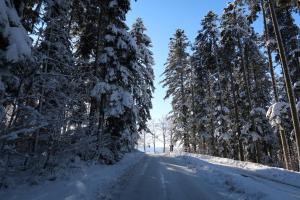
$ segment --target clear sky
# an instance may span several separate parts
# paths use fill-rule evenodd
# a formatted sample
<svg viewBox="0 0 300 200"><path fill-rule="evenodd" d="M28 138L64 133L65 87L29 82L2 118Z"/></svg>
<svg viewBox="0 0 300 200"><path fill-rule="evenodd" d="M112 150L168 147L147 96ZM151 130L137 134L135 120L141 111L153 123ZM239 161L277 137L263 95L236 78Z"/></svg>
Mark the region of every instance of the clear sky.
<svg viewBox="0 0 300 200"><path fill-rule="evenodd" d="M131 27L132 23L139 17L143 18L144 23L148 30L146 34L152 39L153 45L153 50L155 62L154 70L155 72L155 85L156 89L154 94L152 114L152 119L158 119L167 114L171 109L170 100L164 101L163 98L165 94L165 91L159 83L162 79L161 75L164 70L164 64L166 61L168 54L168 45L170 37L172 37L178 27L179 28L184 29L186 34L192 43L197 34L198 30L200 30L200 20L211 10L220 15L222 14L224 8L230 0L138 0L136 1L132 0L131 10L127 16L127 24ZM255 26L256 30L260 32L262 30L261 19L253 25Z"/></svg>

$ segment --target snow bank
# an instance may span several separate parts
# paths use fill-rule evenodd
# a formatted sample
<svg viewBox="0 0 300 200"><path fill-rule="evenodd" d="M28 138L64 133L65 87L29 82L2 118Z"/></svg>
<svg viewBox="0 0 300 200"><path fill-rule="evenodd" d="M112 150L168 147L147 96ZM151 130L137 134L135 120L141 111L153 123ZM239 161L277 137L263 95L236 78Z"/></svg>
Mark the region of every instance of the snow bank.
<svg viewBox="0 0 300 200"><path fill-rule="evenodd" d="M300 174L299 172L295 172L280 168L272 167L256 163L240 161L235 160L226 158L223 158L199 154L181 153L178 152L173 155L180 156L187 156L191 158L197 158L212 164L231 167L244 170L248 172L254 172L250 174L260 177L269 179L275 181L281 182L289 185L293 185L299 187L300 190Z"/></svg>
<svg viewBox="0 0 300 200"><path fill-rule="evenodd" d="M49 181L39 185L33 186L25 185L21 185L15 188L10 189L2 191L0 191L0 199L11 200L80 200L89 200L96 199L101 196L105 194L112 186L115 183L132 167L139 161L143 158L144 154L140 152L136 152L134 153L126 154L124 158L119 162L114 165L103 165L95 164L89 165L83 162L80 162L80 170L73 174L65 180Z"/></svg>
<svg viewBox="0 0 300 200"><path fill-rule="evenodd" d="M270 167L255 163L238 161L230 159L216 157L204 155L177 152L170 155L179 158L185 161L190 168L194 168L197 174L204 180L219 190L223 190L222 192L226 193L229 199L263 199L267 200L300 199L300 173L290 171L278 168Z"/></svg>

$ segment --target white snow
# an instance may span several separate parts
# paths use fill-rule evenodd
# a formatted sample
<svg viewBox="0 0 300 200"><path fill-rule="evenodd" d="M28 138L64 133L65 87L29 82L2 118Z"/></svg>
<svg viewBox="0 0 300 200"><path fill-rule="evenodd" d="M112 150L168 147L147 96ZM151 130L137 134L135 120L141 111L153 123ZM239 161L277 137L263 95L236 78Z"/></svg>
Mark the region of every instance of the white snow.
<svg viewBox="0 0 300 200"><path fill-rule="evenodd" d="M286 113L288 108L289 108L289 105L285 102L278 102L270 106L266 114L267 118L272 119L278 116L280 117L281 115L281 113Z"/></svg>
<svg viewBox="0 0 300 200"><path fill-rule="evenodd" d="M220 194L227 199L256 200L280 200L285 199L289 200L300 199L300 173L290 171L278 168L270 167L255 163L238 161L230 159L197 154L190 154L179 151L169 155L178 158L175 160L169 160L161 154L162 158L158 158L159 165L148 164L140 162L144 156L144 153L139 152L128 154L118 164L110 166L95 164L88 164L78 161L80 169L72 173L67 178L46 182L42 184L33 186L25 185L20 185L15 188L8 189L0 192L0 199L11 200L50 200L54 199L63 200L89 200L105 198L111 196L111 192L117 192L115 187L128 172L137 174L134 167L138 162L141 167L139 174L143 175L140 184L145 184L151 175L155 176L157 170L158 172L159 181L165 189L166 193L162 196L167 196L173 193L167 190L178 185L178 179L183 174L189 174L186 184L196 184L199 180L199 185L203 188L210 189L204 194L211 194L212 198L216 193ZM154 191L156 187L152 186L155 188L141 189L141 191ZM127 176L128 185L132 180ZM179 174L178 178L172 177ZM152 194L141 194L145 196ZM177 181L172 183L171 180Z"/></svg>
<svg viewBox="0 0 300 200"><path fill-rule="evenodd" d="M17 62L20 59L22 59L31 55L31 48L29 39L27 36L26 32L23 28L17 27L8 27L7 30L6 34L9 39L9 42L10 44L7 49L7 54L6 59L9 61Z"/></svg>
<svg viewBox="0 0 300 200"><path fill-rule="evenodd" d="M172 156L180 158L186 162L203 180L212 185L218 190L224 190L221 192L227 193L227 197L230 199L254 199L275 200L290 199L288 200L300 199L300 173L294 172L279 168L270 167L255 163L238 161L229 159L197 154L189 154L178 151L170 155Z"/></svg>
<svg viewBox="0 0 300 200"><path fill-rule="evenodd" d="M267 46L276 45L277 44L276 40L272 39L269 39L266 44Z"/></svg>
<svg viewBox="0 0 300 200"><path fill-rule="evenodd" d="M115 36L111 35L106 35L105 38L106 41L111 42L115 40Z"/></svg>
<svg viewBox="0 0 300 200"><path fill-rule="evenodd" d="M300 86L300 81L298 81L294 83L293 88L294 90L299 88ZM299 50L300 52L300 49Z"/></svg>
<svg viewBox="0 0 300 200"><path fill-rule="evenodd" d="M20 185L15 188L0 191L0 199L11 200L88 200L97 199L106 195L106 194L121 177L131 168L143 158L144 154L140 152L136 152L134 153L126 154L124 158L118 163L114 165L109 165L91 164L87 165L86 163L78 161L79 169L75 172L63 180L59 179L53 181L49 181L42 184L33 186L25 185Z"/></svg>
<svg viewBox="0 0 300 200"><path fill-rule="evenodd" d="M112 8L118 5L118 2L115 0L113 1L111 1L109 5L110 8Z"/></svg>
<svg viewBox="0 0 300 200"><path fill-rule="evenodd" d="M266 110L265 109L260 107L255 107L257 108L252 109L250 114L253 115L255 115L257 113L258 114L259 113L263 115L266 115Z"/></svg>
<svg viewBox="0 0 300 200"><path fill-rule="evenodd" d="M117 48L120 49L127 49L127 45L125 41L123 39L119 38L118 37Z"/></svg>
<svg viewBox="0 0 300 200"><path fill-rule="evenodd" d="M0 3L0 18L2 22L2 24L0 24L0 28L2 29L2 35L3 37L8 39L8 43L9 43L8 47L6 49L5 55L5 59L10 62L16 62L20 60L24 59L30 56L31 54L31 43L30 39L27 34L26 31L22 25L18 16L17 12L8 0L1 0Z"/></svg>
<svg viewBox="0 0 300 200"><path fill-rule="evenodd" d="M252 131L249 132L249 133L251 136L253 141L257 141L261 139L260 135L256 132Z"/></svg>
<svg viewBox="0 0 300 200"><path fill-rule="evenodd" d="M107 91L111 90L110 89L110 85L108 83L104 82L98 82L91 91L90 94L90 96L96 98L98 102L100 99L101 95L107 93Z"/></svg>

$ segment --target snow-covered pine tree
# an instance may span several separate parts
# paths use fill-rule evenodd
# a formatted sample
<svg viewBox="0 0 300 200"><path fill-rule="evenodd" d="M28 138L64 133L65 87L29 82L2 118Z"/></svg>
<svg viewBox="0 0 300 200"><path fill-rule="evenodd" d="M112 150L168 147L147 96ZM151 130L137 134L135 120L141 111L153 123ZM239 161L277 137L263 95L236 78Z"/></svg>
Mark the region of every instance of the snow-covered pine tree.
<svg viewBox="0 0 300 200"><path fill-rule="evenodd" d="M286 8L281 8L277 13L278 22L279 24L285 49L287 56L288 64L292 81L292 83L294 87L295 97L298 102L300 101L300 64L299 60L300 54L300 40L299 38L300 34L299 27L296 25L292 15L292 8L288 7L284 7Z"/></svg>
<svg viewBox="0 0 300 200"><path fill-rule="evenodd" d="M250 73L251 71L249 60L251 54L247 48L247 41L251 41L251 37L253 33L244 11L243 7L239 6L239 1L228 5L223 14L221 23L222 35L222 45L229 50L231 50L231 55L235 55L231 60L227 61L228 64L233 62L234 66L230 72L235 81L236 86L233 91L238 93L233 95L234 101L235 116L236 122L239 118L241 128L238 128L238 138L242 137L247 148L247 154L248 159L259 162L260 159L259 142L252 142L257 140L256 128L254 119L251 115L251 112L254 107L253 95L253 91L251 82L254 80ZM239 142L240 156L242 152L240 141ZM240 130L242 134L239 134Z"/></svg>
<svg viewBox="0 0 300 200"><path fill-rule="evenodd" d="M293 130L293 125L291 121L291 113L289 105L287 101L286 102L287 96L285 86L285 82L282 76L278 77L277 77L276 81L278 86L279 100L279 101L272 104L269 108L267 112L267 116L269 120L271 125L274 129L275 132L280 130L285 132L284 133L286 141L286 149L283 149L283 145L281 142L281 147L282 155L286 150L286 158L285 157L281 157L282 162L285 162L285 167L289 169L296 169L297 167L297 159L295 155L295 141L292 140L291 134ZM284 137L281 134L280 137Z"/></svg>
<svg viewBox="0 0 300 200"><path fill-rule="evenodd" d="M268 113L274 108L279 101L279 95L276 80L275 73L273 67L273 59L272 52L277 50L276 49L276 41L273 36L273 30L271 20L269 14L268 6L266 5L267 1L262 0L258 1L250 0L241 0L241 3L245 2L245 3L249 5L251 12L251 16L257 16L257 11L258 13L261 9L262 10L264 26L264 41L268 58L268 61L271 78L272 81L273 97L275 104L270 107ZM273 122L270 123L274 126L275 130L279 132L278 137L279 140L281 145L282 151L282 157L284 158L285 166L286 168L291 169L291 167L289 151L287 143L286 134L287 133L280 124L277 124L278 127L275 127ZM254 17L254 20L258 18ZM271 117L270 120L272 120Z"/></svg>
<svg viewBox="0 0 300 200"><path fill-rule="evenodd" d="M138 112L137 117L138 131L144 131L148 132L147 121L151 119L150 110L152 108L152 104L151 100L152 98L152 94L154 91L154 76L153 67L154 63L153 54L150 49L152 46L151 40L145 33L146 29L141 18L138 18L134 24L133 23L132 29L130 33L136 42L138 51L137 54L137 58L139 66L137 77L135 79L136 83L134 84L137 86L134 95L134 99Z"/></svg>
<svg viewBox="0 0 300 200"><path fill-rule="evenodd" d="M268 60L269 69L272 83L272 92L273 92L272 96L273 104L275 101L275 103L279 102L278 86L277 84L273 63L272 50L269 44L268 45L270 38L270 33L268 27L268 23L266 8L265 1L261 0L260 4L262 12L263 17L264 29L264 43ZM282 150L277 154L278 156L277 160L280 162L281 158L282 158L286 168L291 170L290 156L286 137L286 133L285 131L280 124L278 124L272 127L276 128L274 133L278 136L279 145L280 145ZM271 106L270 106L268 111L268 113L271 108ZM267 114L268 119L269 118L270 121L270 119Z"/></svg>
<svg viewBox="0 0 300 200"><path fill-rule="evenodd" d="M14 3L10 1L2 0L0 3L0 25L1 29L0 36L0 83L1 87L0 112L0 136L3 143L2 147L5 147L4 143L5 143L9 140L15 141L20 135L22 129L26 136L39 127L39 122L34 122L32 118L40 116L36 113L32 111L32 107L24 105L27 97L27 92L25 86L28 84L29 78L32 78L32 74L35 68L32 65L30 58L32 54L31 45L31 41L26 32L22 24Z"/></svg>
<svg viewBox="0 0 300 200"><path fill-rule="evenodd" d="M174 35L174 37L170 39L169 48L169 53L167 61L165 65L166 67L163 74L164 78L162 82L164 87L167 87L167 93L165 97L166 98L172 97L173 118L177 127L174 133L174 138L178 140L182 140L185 151L190 151L189 132L187 123L188 117L188 110L187 99L186 82L189 75L188 71L189 66L187 49L189 45L187 38L183 30L178 29Z"/></svg>
<svg viewBox="0 0 300 200"><path fill-rule="evenodd" d="M49 1L44 5L45 13L43 17L43 20L47 27L43 30L41 42L37 48L36 58L38 58L37 63L40 67L36 74L35 80L31 89L31 93L36 96L36 101L31 103L36 104L37 111L44 117L48 124L48 125L39 131L36 132L34 136L34 151L35 155L40 155L45 152L47 152L46 166L54 147L59 152L58 146L60 146L66 135L62 135L63 128L68 120L68 113L67 106L70 106L71 88L71 73L74 68L70 39L67 31L64 27L68 22L68 12L70 5L70 1L52 0L54 1Z"/></svg>
<svg viewBox="0 0 300 200"><path fill-rule="evenodd" d="M41 17L41 13L42 9L46 2L45 0L26 0L28 1L15 0L14 3L17 11L22 21L22 23L26 30L31 34L36 34L39 28L38 28L41 24L38 23L42 22L43 24Z"/></svg>
<svg viewBox="0 0 300 200"><path fill-rule="evenodd" d="M207 154L212 154L212 150L209 145L211 142L211 135L206 128L206 126L209 122L207 111L207 100L206 95L207 82L208 74L206 68L202 64L202 52L197 50L196 43L193 47L193 53L190 60L191 66L190 74L189 79L189 89L191 92L188 98L188 103L190 110L189 122L193 132L195 127L196 135L194 136L192 131L191 142L193 149L196 142L197 143L199 152Z"/></svg>
<svg viewBox="0 0 300 200"><path fill-rule="evenodd" d="M292 120L294 129L293 132L295 136L296 148L298 159L298 169L299 171L300 159L300 129L299 114L297 108L295 94L294 90L293 92L291 73L289 67L288 55L287 55L285 47L285 43L283 39L279 24L278 19L274 5L274 2L273 2L269 0L267 2L268 7L269 7L271 19L274 30L276 40L279 54L283 73L285 81L286 90L291 112Z"/></svg>
<svg viewBox="0 0 300 200"><path fill-rule="evenodd" d="M15 5L16 1L1 0L0 3L0 89L0 164L1 172L2 170L0 185L7 186L6 177L8 168L4 166L12 166L8 169L14 170L19 169L20 166L26 167L26 163L28 155L32 148L32 135L46 125L43 117L29 101L34 101L35 96L32 96L29 91L32 85L37 67L34 59L32 59L32 43L26 31L21 22L20 16L17 10L19 5ZM15 160L19 162L11 162L11 160Z"/></svg>
<svg viewBox="0 0 300 200"><path fill-rule="evenodd" d="M108 12L110 0L100 1L102 0L88 1L77 0L73 2L72 11L72 16L75 22L71 30L77 35L79 39L75 46L76 48L76 55L78 62L78 67L81 73L81 77L85 86L86 91L91 91L98 81L102 79L100 70L99 69L99 62L100 52L103 48L103 44L105 39L104 32L108 24L109 13ZM99 106L96 98L90 95L90 92L88 92L83 96L86 96L87 105L89 105L89 121L88 130L86 130L88 136L91 137L97 136L99 144L99 134L98 130L100 126L99 124L101 120L99 118ZM92 157L95 153L96 147L94 148L90 148L91 152L89 153ZM95 143L93 138L90 138L90 145L100 145Z"/></svg>
<svg viewBox="0 0 300 200"><path fill-rule="evenodd" d="M7 166L12 166L8 169L14 171L30 169L40 173L44 168L43 175L49 170L64 164L77 154L82 159L102 159L108 163L113 163L120 159L123 153L133 149L139 137L138 133L147 129L146 123L150 118L151 101L153 90L153 62L150 38L143 32L147 31L139 18L130 33L125 23L125 16L130 7L130 0L95 0L91 1L75 0L70 1L62 0L40 0L18 1L0 0L0 171L5 173L0 179L0 187L6 186Z"/></svg>
<svg viewBox="0 0 300 200"><path fill-rule="evenodd" d="M2 0L1 3L1 39L1 64L4 69L3 62L16 62L25 59L31 55L31 42L21 22L20 16L19 16L14 4L7 0Z"/></svg>
<svg viewBox="0 0 300 200"><path fill-rule="evenodd" d="M257 141L259 145L255 148L261 148L256 150L259 157L259 162L265 163L274 164L276 161L274 152L278 149L278 141L276 137L274 137L272 132L271 127L267 120L266 115L266 110L271 100L269 95L271 86L271 83L268 77L268 69L267 65L265 61L266 60L261 51L260 51L258 34L257 35L252 28L251 34L245 42L245 58L247 65L247 71L249 82L251 86L250 88L253 99L253 104L252 109L250 114L253 120L254 124L253 123L254 130L253 134L258 136Z"/></svg>
<svg viewBox="0 0 300 200"><path fill-rule="evenodd" d="M200 120L198 118L198 112L199 108L201 110L198 105L199 104L201 100L199 99L198 92L199 85L197 84L197 80L196 67L193 66L193 62L194 60L192 56L189 59L190 66L188 71L187 69L188 75L188 76L186 84L187 97L188 113L188 118L187 122L188 124L188 128L190 131L190 140L189 140L191 147L191 152L197 152L203 147L199 145L201 136L197 133L199 133L198 129L199 129Z"/></svg>
<svg viewBox="0 0 300 200"><path fill-rule="evenodd" d="M63 132L72 132L72 136L77 139L76 148L81 158L85 160L94 159L97 155L97 130L99 126L99 108L97 105L96 98L92 97L90 92L100 78L98 62L99 64L99 51L101 50L104 39L104 34L103 32L108 23L107 18L108 1L94 1L72 0L69 5L68 16L68 20L65 21L65 30L72 39L71 41L73 53L75 60L75 66L72 72L71 81L72 87L71 96L72 103L68 107L68 123L64 125Z"/></svg>
<svg viewBox="0 0 300 200"><path fill-rule="evenodd" d="M96 66L96 51L100 49L100 44L103 40L103 31L107 25L107 12L109 0L100 1L100 0L91 1L75 0L72 7L73 17L76 24L73 28L76 35L80 38L76 44L76 55L85 62L92 63ZM95 69L91 70L94 74Z"/></svg>
<svg viewBox="0 0 300 200"><path fill-rule="evenodd" d="M252 100L246 97L249 97L249 92L246 91L248 87L249 90L248 83L243 75L246 75L244 70L245 66L242 41L249 33L249 27L247 23L246 17L243 15L242 10L236 10L236 6L234 3L230 3L224 10L221 20L221 41L223 52L227 52L222 55L222 61L225 65L229 75L231 93L230 95L232 104L229 108L234 111L231 115L234 120L234 125L233 123L232 129L235 133L236 137L233 138L233 146L238 146L238 151L234 147L235 151L234 156L236 159L236 153L239 152L239 158L244 161L245 155L244 147L245 143L245 134L243 134L242 128L245 124L250 122L249 116L250 114L249 101Z"/></svg>
<svg viewBox="0 0 300 200"><path fill-rule="evenodd" d="M290 6L280 7L273 5L275 10L278 23L280 27L280 33L281 31L283 45L286 53L288 65L292 82L294 89L296 100L299 101L299 87L297 87L300 75L300 64L298 58L300 57L299 48L299 29L296 24L292 14L294 9ZM267 26L269 33L269 39L268 43L272 50L277 53L276 56L276 61L280 63L280 55L276 45L276 37L274 31L272 20L270 14L270 9L265 5L266 14Z"/></svg>
<svg viewBox="0 0 300 200"><path fill-rule="evenodd" d="M108 25L104 31L104 39L102 48L99 55L99 61L97 64L98 81L91 92L91 96L96 98L99 109L99 121L97 133L100 157L108 163L113 163L122 157L122 152L131 150L137 141L136 124L134 120L136 117L136 110L132 93L136 90L134 83L139 69L137 61L137 48L136 43L132 37L127 31L127 27L125 23L125 16L130 8L130 2L127 0L112 0L107 2L107 7Z"/></svg>
<svg viewBox="0 0 300 200"><path fill-rule="evenodd" d="M220 146L214 150L213 154L217 155L218 151L226 157L228 153L227 143L230 137L228 131L228 126L226 126L230 124L228 116L228 109L225 104L224 97L224 90L226 87L226 81L223 67L220 62L221 60L219 55L220 51L219 44L219 31L217 25L217 18L216 14L210 11L204 18L201 22L202 28L199 32L195 44L195 50L198 51L196 54L201 54L202 58L201 62L207 73L207 89L203 88L202 89L206 90L206 100L208 109L207 114L209 123L207 123L207 131L211 136L211 145L212 149L217 146L216 142L220 143Z"/></svg>

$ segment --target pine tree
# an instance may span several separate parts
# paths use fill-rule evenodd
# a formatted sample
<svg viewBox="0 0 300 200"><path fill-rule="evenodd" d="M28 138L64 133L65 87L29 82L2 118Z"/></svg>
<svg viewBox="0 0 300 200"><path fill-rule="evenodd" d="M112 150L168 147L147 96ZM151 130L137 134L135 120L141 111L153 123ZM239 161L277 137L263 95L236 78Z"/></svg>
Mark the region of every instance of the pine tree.
<svg viewBox="0 0 300 200"><path fill-rule="evenodd" d="M146 29L141 19L137 20L130 33L125 22L127 13L130 8L130 0L74 0L70 1L62 0L31 0L27 1L13 0L0 0L0 171L6 171L0 176L1 181L0 186L7 186L6 177L10 175L5 166L11 166L11 170L31 170L35 172L30 178L34 179L36 174L46 174L60 166L64 165L68 166L78 156L83 160L93 159L103 161L109 164L119 161L123 154L133 150L139 137L139 133L148 131L147 122L150 118L151 100L154 89L153 83L154 75L152 68L154 64L151 39L145 34Z"/></svg>
<svg viewBox="0 0 300 200"><path fill-rule="evenodd" d="M187 101L186 86L185 84L188 77L188 73L187 72L189 67L188 58L187 48L189 44L183 30L178 29L175 34L173 38L170 39L169 48L169 53L168 58L166 64L165 63L166 68L163 74L165 76L162 82L164 87L167 87L167 93L165 97L166 98L172 97L173 116L174 122L178 127L174 133L174 137L178 140L182 139L185 151L189 151L190 146L189 139L189 130L187 130L188 110Z"/></svg>
<svg viewBox="0 0 300 200"><path fill-rule="evenodd" d="M186 86L186 90L188 94L187 97L188 113L188 128L190 131L190 143L192 148L191 151L193 152L197 152L201 147L199 144L201 136L200 137L198 129L200 120L198 118L198 112L200 108L199 108L198 104L200 100L199 98L198 100L197 80L196 67L193 66L195 59L194 60L192 55L190 59L189 58L190 67L188 71L188 76Z"/></svg>
<svg viewBox="0 0 300 200"><path fill-rule="evenodd" d="M272 82L273 96L274 102L279 102L279 97L277 84L274 70L273 66L272 51L270 46L268 43L270 39L270 34L268 29L267 16L265 3L261 0L261 6L263 14L264 30L264 40L266 51L267 51L268 61L269 68ZM275 134L278 130L279 134L279 140L281 145L283 157L285 164L286 169L291 169L291 167L290 156L286 137L286 133L285 131L279 123L278 127L275 126ZM268 112L272 109L272 106L270 106Z"/></svg>
<svg viewBox="0 0 300 200"><path fill-rule="evenodd" d="M37 48L38 52L35 56L40 60L36 62L40 67L36 74L37 76L30 90L30 94L38 96L36 101L29 101L30 104L36 107L37 111L41 114L47 123L47 126L41 129L34 134L34 150L35 158L40 159L38 156L47 151L47 156L44 165L46 167L50 158L53 154L52 149L55 148L58 152L61 144L61 140L67 135L61 135L63 127L68 122L67 109L66 105L70 105L70 95L71 88L70 79L71 71L73 67L73 58L69 35L67 31L65 31L64 27L68 18L68 11L70 4L65 1L52 1L45 4L45 14L43 18L44 21L47 25L43 33L43 37L41 43Z"/></svg>
<svg viewBox="0 0 300 200"><path fill-rule="evenodd" d="M146 29L141 18L138 18L132 27L131 34L135 41L138 49L137 58L139 66L139 73L136 78L136 82L135 84L139 86L133 95L136 102L136 106L138 109L138 116L137 120L138 126L138 131L144 131L148 132L147 121L151 119L150 110L152 108L152 104L151 100L152 98L152 94L154 91L154 73L152 67L154 64L153 54L150 49L152 45L150 38L145 34Z"/></svg>
<svg viewBox="0 0 300 200"><path fill-rule="evenodd" d="M248 68L247 72L250 85L250 91L253 97L253 104L252 109L250 114L254 122L254 131L259 137L257 142L258 144L257 148L261 148L256 150L259 154L257 155L259 160L264 163L269 162L274 162L273 158L271 158L274 153L272 149L277 142L272 133L271 128L265 116L266 110L271 100L269 96L271 84L267 75L268 71L267 64L266 66L265 58L260 50L260 48L258 45L259 39L252 29L252 33L246 42L245 49L245 55L246 61Z"/></svg>
<svg viewBox="0 0 300 200"><path fill-rule="evenodd" d="M225 63L229 76L231 92L231 102L230 110L235 111L230 115L234 118L233 131L237 131L237 136L233 139L238 141L239 156L242 161L245 157L244 146L247 140L246 139L247 135L246 131L246 127L248 127L251 122L250 118L251 104L251 100L249 84L247 77L247 74L244 55L244 40L249 36L250 30L246 17L243 14L243 10L236 8L236 5L232 3L224 10L221 21L221 41L223 52L227 52L226 53L221 61ZM236 154L236 149L234 154Z"/></svg>
<svg viewBox="0 0 300 200"><path fill-rule="evenodd" d="M206 97L204 97L208 109L207 110L208 122L206 126L206 129L210 136L210 145L213 150L215 145L217 146L216 142L220 143L221 145L220 149L221 153L227 156L228 152L227 144L226 140L228 140L227 132L228 126L227 127L228 121L228 109L225 104L224 99L224 86L226 85L224 77L222 73L223 71L220 61L219 52L220 54L219 41L219 31L217 27L217 15L210 11L204 18L201 23L202 28L199 32L195 42L195 46L194 48L195 52L193 58L194 62L201 63L200 70L204 70L207 74L205 79L208 89L200 88L206 93ZM199 78L205 81L203 75L199 74ZM214 155L218 154L216 149L212 151Z"/></svg>
<svg viewBox="0 0 300 200"><path fill-rule="evenodd" d="M31 42L21 22L20 16L19 16L15 6L12 1L1 1L0 4L1 29L0 36L0 83L1 87L0 112L1 117L0 121L1 137L4 143L8 140L13 140L18 139L23 130L25 137L30 134L35 130L41 127L40 123L35 121L39 116L39 114L33 111L33 108L24 104L27 98L26 86L32 78L32 74L36 68L32 64L31 55L32 57L32 51ZM11 110L9 116L7 110Z"/></svg>
<svg viewBox="0 0 300 200"><path fill-rule="evenodd" d="M261 131L261 126L267 123L263 113L266 106L269 100L265 92L268 91L268 83L266 77L266 70L258 68L265 65L264 58L260 53L259 48L255 42L257 37L251 27L243 9L240 5L239 1L228 5L223 14L221 24L221 42L223 50L227 52L222 60L227 66L225 70L226 77L231 81L227 84L231 91L232 92L227 95L232 97L229 103L230 110L234 111L231 115L234 122L231 127L237 132L238 147L241 161L244 159L244 144L248 151L246 151L248 159L255 161L260 162L261 158L261 153L259 149L264 138L265 130ZM259 82L264 82L267 86L264 88L259 88ZM237 150L234 150L234 157L238 157L236 155ZM263 123L259 126L258 121Z"/></svg>
<svg viewBox="0 0 300 200"><path fill-rule="evenodd" d="M268 0L268 4L270 11L273 26L276 37L282 67L285 80L286 89L291 110L292 119L293 123L296 142L298 158L298 165L300 162L300 131L299 118L298 113L296 108L296 104L294 92L292 88L292 82L289 69L288 67L288 63L286 53L284 46L284 44L281 33L279 27L277 16L275 12L274 6L272 2L273 1Z"/></svg>
<svg viewBox="0 0 300 200"><path fill-rule="evenodd" d="M261 10L263 11L263 15L265 31L265 46L266 46L270 72L272 80L274 98L277 103L279 100L279 94L278 96L276 81L272 63L272 51L277 51L276 44L276 40L274 37L273 31L272 22L270 18L270 13L266 5L267 1L262 0L259 2L251 0L239 1L244 2L250 5L251 14L255 15ZM284 41L295 41L296 37L289 37L294 34L296 30L292 24L291 16L287 14L291 8L290 6L295 6L294 2L280 1L276 1L276 11L279 16L286 16L284 17L278 17L280 22L282 20L281 27L281 32L285 32L287 35L287 38L292 38L291 40L287 39ZM279 139L281 142L283 155L286 168L291 168L290 164L289 151L285 134L290 134L284 130L280 124L277 125L280 127L275 129L280 131ZM270 107L268 112L272 112L273 107L277 107L276 103ZM294 68L293 72L298 72ZM286 49L289 45L285 44ZM288 29L289 33L284 31ZM279 56L277 56L277 60L279 60ZM294 62L295 66L298 64ZM288 66L292 68L293 70L293 66ZM287 27L286 24L290 24ZM288 55L293 55L294 53Z"/></svg>
<svg viewBox="0 0 300 200"><path fill-rule="evenodd" d="M202 52L197 50L195 44L193 48L194 49L193 53L191 57L191 67L189 79L190 87L189 85L190 90L189 101L190 112L191 112L189 123L191 123L192 131L196 131L197 134L191 136L191 143L195 149L195 144L197 141L199 151L205 153L209 154L213 154L213 152L210 145L212 141L212 136L206 126L210 123L209 121L207 109L208 108L207 103L207 90L204 88L207 88L207 84L208 74L206 68L202 64Z"/></svg>
<svg viewBox="0 0 300 200"><path fill-rule="evenodd" d="M278 21L280 28L281 26L280 31L282 35L283 43L287 57L288 65L290 72L291 80L292 82L296 100L299 101L300 90L298 86L299 83L300 85L300 66L299 59L300 55L299 50L300 46L299 45L299 29L295 23L292 15L292 11L291 7L285 7L283 8L277 8L277 13L276 11ZM278 60L280 60L279 55L277 59Z"/></svg>
<svg viewBox="0 0 300 200"><path fill-rule="evenodd" d="M15 0L15 5L17 9L18 13L22 20L23 25L28 32L32 34L35 34L38 30L38 23L41 22L43 23L41 18L41 14L42 6L47 2L44 0L31 0L25 1Z"/></svg>
<svg viewBox="0 0 300 200"><path fill-rule="evenodd" d="M104 33L105 40L103 42L103 48L100 52L99 57L99 66L97 69L98 78L99 80L91 92L91 96L96 98L99 109L99 120L97 134L98 148L100 148L100 158L104 159L108 163L112 163L120 159L122 155L122 151L127 151L132 149L137 140L136 129L135 123L132 123L135 117L135 111L134 100L132 95L132 91L135 91L134 80L138 73L137 52L137 47L135 42L131 36L127 31L127 27L125 23L125 16L131 6L128 0L109 1L107 8L108 18L108 26L105 28Z"/></svg>

